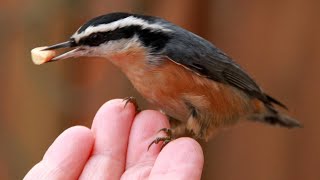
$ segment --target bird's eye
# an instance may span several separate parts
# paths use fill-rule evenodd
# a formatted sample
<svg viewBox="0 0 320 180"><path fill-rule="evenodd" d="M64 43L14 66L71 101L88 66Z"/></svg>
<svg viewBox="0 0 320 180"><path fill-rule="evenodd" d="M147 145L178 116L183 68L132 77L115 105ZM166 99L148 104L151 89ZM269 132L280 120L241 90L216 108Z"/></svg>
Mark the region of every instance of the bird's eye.
<svg viewBox="0 0 320 180"><path fill-rule="evenodd" d="M94 46L98 46L105 41L104 35L100 33L96 33L92 34L88 37L80 41L82 41L82 45L83 44Z"/></svg>
<svg viewBox="0 0 320 180"><path fill-rule="evenodd" d="M93 34L92 34L90 38L93 40L95 40L99 39L99 34L95 33Z"/></svg>

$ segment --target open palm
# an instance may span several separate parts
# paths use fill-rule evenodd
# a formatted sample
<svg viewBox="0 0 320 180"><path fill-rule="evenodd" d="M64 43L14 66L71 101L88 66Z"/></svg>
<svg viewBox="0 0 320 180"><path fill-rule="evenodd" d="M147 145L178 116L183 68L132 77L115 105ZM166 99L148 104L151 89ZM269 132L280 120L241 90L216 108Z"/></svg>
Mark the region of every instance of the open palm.
<svg viewBox="0 0 320 180"><path fill-rule="evenodd" d="M194 140L190 138L180 138L171 142L160 151L161 145L153 145L147 152L147 147L154 138L158 130L165 127L170 127L167 118L162 114L156 111L149 110L143 111L136 115L134 106L129 103L124 109L124 102L120 99L109 101L102 106L95 116L91 129L81 126L72 127L63 132L53 143L49 148L41 161L30 170L24 179L106 179L110 180L117 179L180 179L196 180L201 178L203 163L203 153L199 144ZM160 133L157 135L164 135Z"/></svg>

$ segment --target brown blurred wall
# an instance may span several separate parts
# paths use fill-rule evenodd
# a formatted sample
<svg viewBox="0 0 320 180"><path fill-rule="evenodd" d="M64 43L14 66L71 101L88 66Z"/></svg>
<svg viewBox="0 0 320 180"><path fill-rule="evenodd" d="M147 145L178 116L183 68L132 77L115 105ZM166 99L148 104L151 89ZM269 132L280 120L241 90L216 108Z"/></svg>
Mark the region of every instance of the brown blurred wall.
<svg viewBox="0 0 320 180"><path fill-rule="evenodd" d="M0 139L1 143L0 156L0 179L21 179L32 166L40 160L46 149L63 130L73 125L80 124L89 126L96 111L104 102L110 99L133 95L139 97L126 78L117 69L104 59L92 59L84 58L40 66L32 65L28 50L39 45L50 44L64 40L85 21L100 14L116 11L124 11L144 13L160 16L169 20L208 39L235 59L255 78L264 89L287 104L292 115L303 122L305 128L296 130L281 129L254 123L245 122L229 130L223 132L204 146L205 156L205 168L202 179L216 179L231 180L236 179L283 180L320 179L320 145L319 136L320 98L319 94L320 86L320 20L320 1L312 0L273 1L263 0L257 1L235 0L194 1L190 0L120 1L113 0L46 1L35 0L23 1L0 0L0 108ZM138 100L147 107L142 98Z"/></svg>

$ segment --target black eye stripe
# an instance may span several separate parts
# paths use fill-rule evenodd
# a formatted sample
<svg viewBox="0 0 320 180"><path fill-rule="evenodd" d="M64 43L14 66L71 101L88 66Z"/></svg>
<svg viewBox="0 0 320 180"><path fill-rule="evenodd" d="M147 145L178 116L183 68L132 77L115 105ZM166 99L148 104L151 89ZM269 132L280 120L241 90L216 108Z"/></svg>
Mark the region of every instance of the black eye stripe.
<svg viewBox="0 0 320 180"><path fill-rule="evenodd" d="M109 41L121 39L127 39L133 37L139 28L139 26L132 26L130 27L119 28L117 29L112 31L104 32L97 32L92 34L87 37L80 39L79 44L84 45L94 46L98 46L103 43L105 43Z"/></svg>
<svg viewBox="0 0 320 180"><path fill-rule="evenodd" d="M104 43L115 40L126 39L132 38L135 35L137 35L139 39L144 45L152 48L152 51L158 51L162 49L169 40L170 38L168 32L163 32L160 30L142 29L141 26L128 26L130 27L125 27L116 29L112 31L104 32L97 32L93 33L87 37L83 38L79 40L79 45L96 46L98 46Z"/></svg>

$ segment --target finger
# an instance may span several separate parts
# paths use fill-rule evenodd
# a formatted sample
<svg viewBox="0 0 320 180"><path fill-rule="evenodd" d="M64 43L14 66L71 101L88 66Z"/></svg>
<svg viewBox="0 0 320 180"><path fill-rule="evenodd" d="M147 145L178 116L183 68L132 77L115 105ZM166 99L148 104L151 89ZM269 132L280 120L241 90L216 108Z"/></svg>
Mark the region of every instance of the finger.
<svg viewBox="0 0 320 180"><path fill-rule="evenodd" d="M49 148L45 154L43 159L28 172L24 179L26 180L31 179L77 179L81 173L82 170L88 158L93 147L94 138L92 132L88 128L79 126L75 126L68 129L63 132L53 143Z"/></svg>
<svg viewBox="0 0 320 180"><path fill-rule="evenodd" d="M159 129L164 128L169 128L169 124L168 120L165 115L157 111L150 110L146 110L139 113L135 118L131 128L127 153L126 166L126 174L122 177L127 176L131 179L136 179L135 176L139 177L143 179L142 177L148 177L151 169L160 151L161 146L159 143L158 145L154 144L149 150L147 149L150 143L154 140L156 136L160 136L165 134L158 133Z"/></svg>
<svg viewBox="0 0 320 180"><path fill-rule="evenodd" d="M197 179L201 179L201 175L203 166L204 159L202 149L198 142L190 138L180 138L171 142L165 147L163 149L160 153L158 157L150 174L150 179L154 180L159 179L179 179L183 180L184 179L188 180L191 179L195 180Z"/></svg>
<svg viewBox="0 0 320 180"><path fill-rule="evenodd" d="M129 134L132 122L136 113L134 105L132 103L128 103L126 107L122 99L117 99L109 101L102 106L97 113L93 121L92 130L95 136L95 142L93 152L82 173L79 179L119 179L125 168L125 160Z"/></svg>

